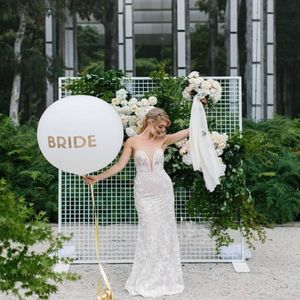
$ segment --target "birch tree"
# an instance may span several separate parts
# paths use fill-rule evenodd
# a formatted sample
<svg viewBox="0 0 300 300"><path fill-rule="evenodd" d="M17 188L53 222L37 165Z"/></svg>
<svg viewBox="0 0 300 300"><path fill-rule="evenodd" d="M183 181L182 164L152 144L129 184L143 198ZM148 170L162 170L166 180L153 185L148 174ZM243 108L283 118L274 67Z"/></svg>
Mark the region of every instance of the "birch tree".
<svg viewBox="0 0 300 300"><path fill-rule="evenodd" d="M28 3L21 1L16 1L16 8L18 12L19 22L20 22L18 32L16 33L16 37L14 45L14 49L15 69L13 82L10 102L10 106L9 115L12 121L17 125L19 125L19 104L21 84L21 74L20 65L22 57L21 56L21 49L25 34L27 22L27 17Z"/></svg>

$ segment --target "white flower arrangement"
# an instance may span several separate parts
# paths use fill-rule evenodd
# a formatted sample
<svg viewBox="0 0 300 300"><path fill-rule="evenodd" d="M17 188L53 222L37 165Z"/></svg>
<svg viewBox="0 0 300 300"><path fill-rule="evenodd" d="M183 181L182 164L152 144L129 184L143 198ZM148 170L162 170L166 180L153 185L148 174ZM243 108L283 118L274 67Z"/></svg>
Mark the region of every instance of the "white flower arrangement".
<svg viewBox="0 0 300 300"><path fill-rule="evenodd" d="M116 92L116 97L112 99L111 104L113 108L117 111L121 119L126 134L130 137L138 134L139 130L142 126L143 122L142 123L143 118L148 112L150 110L154 108L157 103L157 99L155 96L151 96L147 99L148 98L143 98L139 100L133 97L126 101L129 93L125 89L121 89Z"/></svg>
<svg viewBox="0 0 300 300"><path fill-rule="evenodd" d="M205 99L206 98L208 100L209 104L214 105L221 99L222 89L220 83L217 81L212 79L208 79L206 80L202 77L200 77L198 72L197 71L193 71L187 76L188 82L188 86L183 90L182 94L183 98L189 100L193 100L194 96L196 95L199 100Z"/></svg>
<svg viewBox="0 0 300 300"><path fill-rule="evenodd" d="M221 134L215 131L213 131L210 136L220 161L222 162L222 158L220 157L223 153L223 151L227 146L228 148L227 140L228 142L228 135L225 133ZM190 165L192 164L190 152L190 142L187 138L177 143L176 144L177 148L179 148L179 152L182 157L182 160L185 164Z"/></svg>

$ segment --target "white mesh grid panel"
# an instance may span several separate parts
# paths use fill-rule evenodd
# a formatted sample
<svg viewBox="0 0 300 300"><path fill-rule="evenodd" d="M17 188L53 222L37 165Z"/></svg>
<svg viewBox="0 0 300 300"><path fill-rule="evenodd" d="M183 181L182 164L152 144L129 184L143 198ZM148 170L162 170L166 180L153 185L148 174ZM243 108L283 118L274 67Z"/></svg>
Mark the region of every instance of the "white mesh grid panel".
<svg viewBox="0 0 300 300"><path fill-rule="evenodd" d="M133 261L136 243L138 218L134 207L133 184L135 174L134 161L130 161L123 171L113 177L99 182L94 188L100 228L100 256L102 262L113 263L124 263ZM93 219L92 218L92 204L87 185L78 176L63 172L59 172L59 232L63 234L73 234L72 239L65 245L75 256L75 263L95 263L96 261ZM228 262L245 260L244 245L244 239L239 231L229 231L234 240L234 244L240 245L240 250L230 254L218 255L215 250L215 241L209 237L209 225L200 215L192 219L184 206L190 197L190 190L182 187L175 187L175 207L178 232L181 248L181 258L183 262ZM241 127L241 81L239 77L213 77L221 83L223 89L222 98L214 110L208 113L208 118L213 118L219 132L225 132L229 134ZM132 96L139 98L154 87L153 81L149 78L123 78L123 84L127 90L131 92ZM65 78L59 78L59 96L63 97L69 95L64 89Z"/></svg>

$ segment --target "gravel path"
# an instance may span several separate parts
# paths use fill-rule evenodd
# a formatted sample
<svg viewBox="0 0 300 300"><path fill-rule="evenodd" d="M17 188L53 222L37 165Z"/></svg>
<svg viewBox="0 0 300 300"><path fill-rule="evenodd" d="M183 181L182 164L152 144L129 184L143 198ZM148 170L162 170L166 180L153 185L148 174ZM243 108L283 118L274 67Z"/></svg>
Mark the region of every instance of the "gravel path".
<svg viewBox="0 0 300 300"><path fill-rule="evenodd" d="M300 299L300 223L295 223L288 226L276 227L273 229L267 229L267 240L265 244L258 242L255 243L256 247L252 257L247 262L250 269L250 273L236 273L230 263L214 263L184 264L183 268L185 284L186 289L183 294L165 297L154 298L158 300L221 299L240 299L244 300L249 299L285 299L289 300ZM70 271L75 272L81 275L81 279L76 282L66 282L60 286L58 293L50 298L50 300L95 300L96 286L100 277L99 270L97 265L71 265ZM134 297L130 297L127 292L123 290L123 286L130 272L131 265L127 264L105 264L103 266L108 276L114 291L116 300L141 300L152 298ZM0 300L11 300L16 298L5 296L0 294Z"/></svg>

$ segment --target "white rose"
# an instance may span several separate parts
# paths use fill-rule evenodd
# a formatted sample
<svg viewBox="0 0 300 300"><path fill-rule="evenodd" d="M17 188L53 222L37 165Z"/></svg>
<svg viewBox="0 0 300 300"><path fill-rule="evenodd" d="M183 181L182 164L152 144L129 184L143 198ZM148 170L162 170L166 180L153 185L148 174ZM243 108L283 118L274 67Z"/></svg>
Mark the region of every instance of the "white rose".
<svg viewBox="0 0 300 300"><path fill-rule="evenodd" d="M192 163L190 154L185 154L187 155L183 155L182 159L183 163L185 163L187 165L191 165Z"/></svg>
<svg viewBox="0 0 300 300"><path fill-rule="evenodd" d="M124 128L125 127L129 124L128 123L129 120L128 116L124 116L120 118L122 119L121 120Z"/></svg>
<svg viewBox="0 0 300 300"><path fill-rule="evenodd" d="M149 104L152 105L156 105L157 103L157 98L154 96L150 96L148 100L149 100Z"/></svg>
<svg viewBox="0 0 300 300"><path fill-rule="evenodd" d="M137 135L137 131L134 130L134 127L129 127L125 129L125 131L128 137L129 135L129 137Z"/></svg>
<svg viewBox="0 0 300 300"><path fill-rule="evenodd" d="M119 105L120 103L120 99L116 98L113 98L111 102L113 105Z"/></svg>
<svg viewBox="0 0 300 300"><path fill-rule="evenodd" d="M149 103L148 99L144 98L142 98L140 102L141 102L141 106L145 106L144 107L149 105Z"/></svg>
<svg viewBox="0 0 300 300"><path fill-rule="evenodd" d="M184 89L184 91L182 93L182 97L185 99L191 99L190 93L186 90L188 89Z"/></svg>
<svg viewBox="0 0 300 300"><path fill-rule="evenodd" d="M219 149L216 149L217 155L220 156L223 154L223 150Z"/></svg>
<svg viewBox="0 0 300 300"><path fill-rule="evenodd" d="M120 99L121 100L125 100L127 96L127 91L125 89L121 89L116 92L116 97Z"/></svg>
<svg viewBox="0 0 300 300"><path fill-rule="evenodd" d="M224 143L220 143L218 146L218 148L222 150L226 148L226 144Z"/></svg>
<svg viewBox="0 0 300 300"><path fill-rule="evenodd" d="M199 76L199 72L195 71L192 71L188 76L188 78L198 78Z"/></svg>
<svg viewBox="0 0 300 300"><path fill-rule="evenodd" d="M131 111L132 112L136 112L138 110L138 106L135 104L130 104L129 107Z"/></svg>
<svg viewBox="0 0 300 300"><path fill-rule="evenodd" d="M129 103L130 104L137 104L138 100L136 98L132 98L128 101Z"/></svg>
<svg viewBox="0 0 300 300"><path fill-rule="evenodd" d="M187 149L184 145L179 151L180 154L183 155L187 153Z"/></svg>
<svg viewBox="0 0 300 300"><path fill-rule="evenodd" d="M131 112L130 108L128 107L130 106L125 106L122 108L122 112L126 114L130 114Z"/></svg>
<svg viewBox="0 0 300 300"><path fill-rule="evenodd" d="M127 106L128 104L129 103L125 100L121 100L120 104L123 106Z"/></svg>

